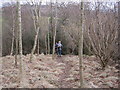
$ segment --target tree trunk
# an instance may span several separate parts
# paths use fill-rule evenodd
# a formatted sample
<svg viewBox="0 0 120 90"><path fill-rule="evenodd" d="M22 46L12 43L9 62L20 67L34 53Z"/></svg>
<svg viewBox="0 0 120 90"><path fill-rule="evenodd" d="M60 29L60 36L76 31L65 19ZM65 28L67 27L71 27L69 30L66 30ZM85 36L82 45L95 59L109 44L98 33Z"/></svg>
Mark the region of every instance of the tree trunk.
<svg viewBox="0 0 120 90"><path fill-rule="evenodd" d="M22 50L22 34L21 21L21 8L20 1L18 0L17 3L17 9L18 13L17 11L18 18L17 16L18 25L19 39L19 55L20 53L19 57L19 61L20 63L19 67L20 73L19 71L20 78L19 76L20 82L20 87L23 87L24 84L23 81L24 83L23 78L23 69L24 65L23 67L22 53L23 53ZM24 76L24 78L25 78L25 77Z"/></svg>
<svg viewBox="0 0 120 90"><path fill-rule="evenodd" d="M37 41L39 32L39 29L41 28L37 27L36 33L34 41L34 45L32 50L30 58L30 63L32 61L33 55L35 51L37 45Z"/></svg>
<svg viewBox="0 0 120 90"><path fill-rule="evenodd" d="M31 50L30 63L32 61L33 55L34 53L37 45L37 40L38 40L39 30L40 29L40 18L41 18L40 6L41 6L41 2L39 2L39 5L33 4L34 7L34 9L32 9L32 16L33 16L34 26L35 27L35 32L36 32L35 39L34 39L34 45L32 51ZM36 3L34 2L34 3ZM40 5L40 6L39 6Z"/></svg>
<svg viewBox="0 0 120 90"><path fill-rule="evenodd" d="M54 57L55 51L55 46L56 36L57 24L57 0L56 1L56 8L55 9L56 13L55 22L55 26L53 39L53 48L52 59L54 59L55 55Z"/></svg>
<svg viewBox="0 0 120 90"><path fill-rule="evenodd" d="M46 51L46 56L47 54L47 50L48 52L47 48L48 50L47 43L47 38L45 34L45 43Z"/></svg>
<svg viewBox="0 0 120 90"><path fill-rule="evenodd" d="M18 31L19 33L18 26L18 15L17 16L16 23L17 23L16 27L15 36L16 45L15 56L15 66L17 66L18 56L17 58L18 52ZM17 3L17 9L16 11L17 15L19 10L18 7L18 1Z"/></svg>
<svg viewBox="0 0 120 90"><path fill-rule="evenodd" d="M18 51L18 31L16 29L16 45L15 58L15 66L17 66L17 63L18 59L17 61L18 57L17 59Z"/></svg>
<svg viewBox="0 0 120 90"><path fill-rule="evenodd" d="M39 45L39 37L38 39L38 46L37 53L39 56L39 48L40 50Z"/></svg>
<svg viewBox="0 0 120 90"><path fill-rule="evenodd" d="M13 53L14 44L15 36L15 22L14 17L15 19L14 12L12 11L13 16L13 20L12 33L12 39L11 52L10 54L12 57Z"/></svg>
<svg viewBox="0 0 120 90"><path fill-rule="evenodd" d="M15 36L15 32L14 25L14 21L13 21L12 34L12 39L11 52L10 54L12 57L13 53L14 44Z"/></svg>
<svg viewBox="0 0 120 90"><path fill-rule="evenodd" d="M48 41L47 45L48 43L48 54L50 54L50 37L49 33L50 35L49 28L49 18L48 21L48 39L47 39Z"/></svg>
<svg viewBox="0 0 120 90"><path fill-rule="evenodd" d="M83 22L83 17L84 13L83 12L83 8L84 6L82 0L81 2L81 7L79 7L81 10L81 17L80 21L79 34L79 52L78 50L79 54L79 67L80 71L79 69L80 79L80 88L84 87L83 86L83 77L82 72L83 70L82 69L83 65L82 67L83 54L83 27L84 29L83 24L84 20Z"/></svg>
<svg viewBox="0 0 120 90"><path fill-rule="evenodd" d="M118 60L120 61L120 0L118 3ZM120 62L119 62L119 63L120 63Z"/></svg>

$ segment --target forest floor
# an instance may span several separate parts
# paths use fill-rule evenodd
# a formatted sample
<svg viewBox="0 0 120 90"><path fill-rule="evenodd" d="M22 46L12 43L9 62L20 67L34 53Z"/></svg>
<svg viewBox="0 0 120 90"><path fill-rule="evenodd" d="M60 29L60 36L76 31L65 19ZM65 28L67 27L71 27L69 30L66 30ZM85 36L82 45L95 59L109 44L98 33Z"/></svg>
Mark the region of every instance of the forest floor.
<svg viewBox="0 0 120 90"><path fill-rule="evenodd" d="M53 61L51 55L46 55L40 54L42 55L35 55L33 58L32 63L29 62L30 55L22 56L24 67L24 75L23 73L24 87L27 88L78 88L80 83L79 69L79 61L78 56L72 55L67 55L60 57L56 57L55 61L54 59ZM95 56L84 56L83 61L83 73L84 83L86 88L118 88L119 82L118 78L118 74L119 70L118 71L115 67L115 65L109 66L108 65L104 71L100 69L100 65L98 60L97 60ZM19 73L19 68L14 66L14 56L4 56L6 57L2 57L2 74L0 77L2 77L2 83L3 87L8 88L15 88L19 87L19 83L18 79Z"/></svg>

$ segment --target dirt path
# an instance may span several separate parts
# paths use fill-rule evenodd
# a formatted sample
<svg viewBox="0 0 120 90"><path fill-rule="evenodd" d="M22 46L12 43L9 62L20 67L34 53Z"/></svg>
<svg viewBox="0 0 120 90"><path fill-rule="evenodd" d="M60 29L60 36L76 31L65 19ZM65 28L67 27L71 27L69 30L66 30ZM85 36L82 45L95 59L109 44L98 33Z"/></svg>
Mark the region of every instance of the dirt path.
<svg viewBox="0 0 120 90"><path fill-rule="evenodd" d="M62 63L65 64L64 67L63 71L62 69L63 73L62 72L59 76L58 84L59 82L59 88L70 88L74 86L72 85L70 85L72 84L65 79L69 78L71 67L72 63L64 60L67 60L65 58L68 56L63 56L61 57L57 57L57 61L58 63Z"/></svg>

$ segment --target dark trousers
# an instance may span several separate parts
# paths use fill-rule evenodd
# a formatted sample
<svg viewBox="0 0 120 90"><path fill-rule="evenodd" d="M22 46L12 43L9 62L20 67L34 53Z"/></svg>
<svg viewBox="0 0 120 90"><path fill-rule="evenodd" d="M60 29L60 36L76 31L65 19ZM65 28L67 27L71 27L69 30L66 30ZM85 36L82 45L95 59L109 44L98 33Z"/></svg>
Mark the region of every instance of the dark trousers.
<svg viewBox="0 0 120 90"><path fill-rule="evenodd" d="M58 50L58 55L60 55L61 57L62 51L63 50Z"/></svg>

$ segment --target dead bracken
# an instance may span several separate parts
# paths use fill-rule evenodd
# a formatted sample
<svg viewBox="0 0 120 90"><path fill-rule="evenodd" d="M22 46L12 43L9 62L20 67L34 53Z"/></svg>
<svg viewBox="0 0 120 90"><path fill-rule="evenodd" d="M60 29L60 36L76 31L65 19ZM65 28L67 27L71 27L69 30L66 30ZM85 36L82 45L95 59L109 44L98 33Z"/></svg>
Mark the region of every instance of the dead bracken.
<svg viewBox="0 0 120 90"><path fill-rule="evenodd" d="M27 56L22 56L25 66L24 71L25 76L23 77L26 81L25 87L34 88L61 88L59 87L66 88L78 88L79 86L79 78L80 80L79 73L79 61L78 56L71 56L67 55L60 57L56 57L56 60L52 60L51 55L34 55L34 57L32 63L28 63L28 57L29 59L30 55L25 55ZM98 62L93 59L96 57L84 57L83 62L83 74L85 87L90 88L117 88L119 83L117 82L119 81L117 75L118 75L117 71L118 70L113 67L115 66L109 66L103 71L99 70L95 70L96 68L100 68L100 66ZM7 88L8 87L15 88L19 87L19 82L17 81L19 72L19 68L15 68L14 65L14 57L12 56L7 56L2 58L3 65L2 66L2 73L1 78L2 76L3 87Z"/></svg>

